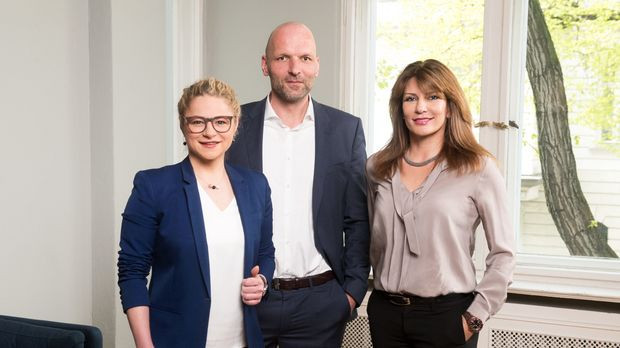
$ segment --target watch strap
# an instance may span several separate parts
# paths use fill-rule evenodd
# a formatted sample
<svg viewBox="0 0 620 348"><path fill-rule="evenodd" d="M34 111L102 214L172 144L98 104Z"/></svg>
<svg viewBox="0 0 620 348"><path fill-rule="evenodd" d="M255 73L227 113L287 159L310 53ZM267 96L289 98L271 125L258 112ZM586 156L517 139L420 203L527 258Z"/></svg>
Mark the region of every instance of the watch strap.
<svg viewBox="0 0 620 348"><path fill-rule="evenodd" d="M463 317L464 317L471 332L476 333L480 332L484 325L483 321L477 317L467 311L463 313Z"/></svg>

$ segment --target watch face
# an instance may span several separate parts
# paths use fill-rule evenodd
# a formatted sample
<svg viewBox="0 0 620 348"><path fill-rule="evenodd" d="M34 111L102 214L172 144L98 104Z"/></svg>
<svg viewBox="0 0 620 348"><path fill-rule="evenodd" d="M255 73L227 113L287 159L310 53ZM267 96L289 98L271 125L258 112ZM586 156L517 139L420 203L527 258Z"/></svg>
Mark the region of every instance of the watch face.
<svg viewBox="0 0 620 348"><path fill-rule="evenodd" d="M472 332L478 332L482 329L483 325L482 320L479 319L479 318L471 316L468 322L469 327Z"/></svg>
<svg viewBox="0 0 620 348"><path fill-rule="evenodd" d="M472 315L468 312L464 312L466 313L464 315L467 322L467 324L471 332L476 333L477 333L482 329L483 325L483 321L480 319Z"/></svg>

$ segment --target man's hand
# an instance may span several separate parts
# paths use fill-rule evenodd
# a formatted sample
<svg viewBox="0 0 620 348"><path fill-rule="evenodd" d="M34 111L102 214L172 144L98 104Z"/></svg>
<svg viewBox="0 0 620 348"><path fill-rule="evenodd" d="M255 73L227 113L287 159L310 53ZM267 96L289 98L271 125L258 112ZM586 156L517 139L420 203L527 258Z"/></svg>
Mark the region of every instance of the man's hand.
<svg viewBox="0 0 620 348"><path fill-rule="evenodd" d="M241 294L242 300L244 304L253 306L259 304L263 296L263 291L265 284L262 277L259 274L259 266L257 265L252 268L251 273L251 277L243 279L241 286Z"/></svg>
<svg viewBox="0 0 620 348"><path fill-rule="evenodd" d="M356 302L353 298L352 296L351 296L347 293L345 293L350 306L350 312L352 313L356 306Z"/></svg>

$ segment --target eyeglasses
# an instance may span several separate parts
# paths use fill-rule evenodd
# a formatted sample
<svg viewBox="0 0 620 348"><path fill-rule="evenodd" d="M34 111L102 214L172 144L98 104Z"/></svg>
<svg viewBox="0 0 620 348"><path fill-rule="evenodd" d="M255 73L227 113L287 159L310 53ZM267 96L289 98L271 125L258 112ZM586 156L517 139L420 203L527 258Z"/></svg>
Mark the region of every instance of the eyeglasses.
<svg viewBox="0 0 620 348"><path fill-rule="evenodd" d="M211 122L213 127L216 132L220 133L224 133L230 130L232 123L232 119L237 116L218 116L209 118L197 116L190 116L188 117L184 117L185 122L189 131L189 132L197 134L198 133L203 133L206 129L209 122Z"/></svg>

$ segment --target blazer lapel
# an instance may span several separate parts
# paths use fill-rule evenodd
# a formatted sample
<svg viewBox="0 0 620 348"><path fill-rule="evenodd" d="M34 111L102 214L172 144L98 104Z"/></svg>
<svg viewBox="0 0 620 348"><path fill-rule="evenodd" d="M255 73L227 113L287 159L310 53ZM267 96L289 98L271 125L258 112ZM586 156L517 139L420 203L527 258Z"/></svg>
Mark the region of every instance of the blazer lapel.
<svg viewBox="0 0 620 348"><path fill-rule="evenodd" d="M245 241L244 244L244 278L250 276L250 271L252 267L254 237L250 231L254 228L255 224L253 224L251 220L252 206L250 202L249 191L248 185L241 174L234 168L226 164L226 170L232 185L242 224Z"/></svg>
<svg viewBox="0 0 620 348"><path fill-rule="evenodd" d="M209 258L203 216L196 178L188 156L181 164L183 179L185 184L184 189L186 197L191 223L194 239L203 281L209 297L210 294Z"/></svg>
<svg viewBox="0 0 620 348"><path fill-rule="evenodd" d="M319 155L330 152L327 135L331 129L329 125L330 121L329 117L320 104L312 100L314 109L315 123L315 156L313 185L312 198L312 203L313 223L315 227L317 224L319 205L321 201L323 192L323 182L326 170L327 169L326 156Z"/></svg>
<svg viewBox="0 0 620 348"><path fill-rule="evenodd" d="M265 99L252 105L242 117L248 117L243 123L244 138L249 167L254 170L261 172L263 167L262 160L262 145L263 137L264 117L267 99L266 97Z"/></svg>

